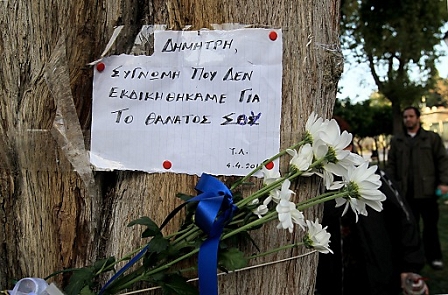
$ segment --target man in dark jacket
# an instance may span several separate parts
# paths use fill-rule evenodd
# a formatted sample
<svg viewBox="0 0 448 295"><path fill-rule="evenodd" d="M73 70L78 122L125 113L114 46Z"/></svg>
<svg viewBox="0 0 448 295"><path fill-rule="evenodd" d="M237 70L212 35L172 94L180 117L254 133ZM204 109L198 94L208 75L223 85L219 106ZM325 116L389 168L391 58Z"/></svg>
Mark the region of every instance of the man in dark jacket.
<svg viewBox="0 0 448 295"><path fill-rule="evenodd" d="M438 188L443 194L448 193L448 157L443 143L439 135L431 131L424 130L420 125L420 113L418 109L414 107L406 107L403 112L404 133L395 135L391 141L391 147L389 152L386 170L388 174L394 181L397 185L409 204L416 220L418 225L421 216L424 225L422 238L427 261L435 269L443 269L442 255L437 226L439 214L436 192Z"/></svg>

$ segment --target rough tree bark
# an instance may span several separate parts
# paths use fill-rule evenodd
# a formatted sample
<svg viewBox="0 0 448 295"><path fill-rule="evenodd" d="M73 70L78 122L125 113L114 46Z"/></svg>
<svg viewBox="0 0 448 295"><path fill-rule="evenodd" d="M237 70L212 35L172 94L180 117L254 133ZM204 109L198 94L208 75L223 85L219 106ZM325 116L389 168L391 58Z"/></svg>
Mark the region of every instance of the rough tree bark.
<svg viewBox="0 0 448 295"><path fill-rule="evenodd" d="M283 29L284 54L283 59L283 102L281 132L282 147L288 146L301 135L306 118L312 110L325 117L330 116L342 67L342 57L338 44L339 1L311 0L231 0L227 1L213 0L118 0L98 1L44 0L36 1L4 0L0 3L0 216L0 288L12 288L12 281L26 276L43 277L57 270L86 264L98 257L113 254L119 255L140 244L139 230L125 227L129 221L145 214L159 222L179 203L174 197L176 192L192 193L198 177L173 174L149 174L137 172L93 172L88 164L89 134L91 116L92 68L86 65L100 56L116 25L125 25L124 31L113 48L112 53L129 52L134 38L143 24L167 24L170 29L179 29L188 24L196 28L208 27L212 24L237 23L279 27ZM220 279L220 294L312 294L317 254L289 262L227 276ZM267 249L287 240L300 238L300 234L292 235L266 227L254 236L261 248ZM320 187L316 179L301 183L297 193L297 198L304 199L316 193ZM273 260L298 254L304 250L295 250L267 258ZM320 214L319 208L305 212L306 218L313 219ZM62 285L64 279L58 277L58 283Z"/></svg>

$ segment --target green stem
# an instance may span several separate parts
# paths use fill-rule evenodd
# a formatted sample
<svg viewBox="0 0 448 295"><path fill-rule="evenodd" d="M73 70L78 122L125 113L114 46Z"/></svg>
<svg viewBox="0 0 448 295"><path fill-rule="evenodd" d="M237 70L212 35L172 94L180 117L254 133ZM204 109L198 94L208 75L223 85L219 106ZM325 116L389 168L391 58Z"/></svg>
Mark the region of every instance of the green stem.
<svg viewBox="0 0 448 295"><path fill-rule="evenodd" d="M172 245L175 245L185 240L197 231L199 228L193 224L191 224L188 231L183 233L180 237L176 237L176 239L174 240Z"/></svg>
<svg viewBox="0 0 448 295"><path fill-rule="evenodd" d="M188 253L172 261L165 263L162 265L149 271L145 271L136 277L126 282L122 283L116 288L112 288L110 289L112 294L113 294L119 291L127 288L135 283L139 281L146 280L152 275L153 275L169 268L175 264L181 261L190 257L199 252L199 251L198 247ZM131 274L131 275L135 273L135 271ZM138 269L140 270L143 266Z"/></svg>
<svg viewBox="0 0 448 295"><path fill-rule="evenodd" d="M347 196L350 194L346 191L338 193L334 194L335 193L326 193L313 198L304 202L299 203L295 206L298 210L302 211L307 208L312 206L323 202L341 197ZM235 235L240 232L247 230L251 228L265 223L275 219L278 214L276 211L272 211L261 218L253 221L234 230L228 233L223 235L221 239L223 240Z"/></svg>
<svg viewBox="0 0 448 295"><path fill-rule="evenodd" d="M282 184L284 180L289 179L290 175L289 173L288 175L281 178L275 181L270 184L263 187L262 188L246 198L242 199L242 200L235 204L238 208L240 208L248 204L259 197L265 194L278 187Z"/></svg>
<svg viewBox="0 0 448 295"><path fill-rule="evenodd" d="M349 196L349 192L347 191L343 191L332 195L324 194L314 198L312 198L310 202L307 202L303 204L297 204L296 207L299 211L302 211L308 208L318 204L338 198L342 197Z"/></svg>
<svg viewBox="0 0 448 295"><path fill-rule="evenodd" d="M168 269L177 263L191 257L200 251L198 248L192 250L188 253L169 262L165 262L157 267L150 270L146 270L141 267L127 276L116 281L110 289L112 291L117 291L122 290L132 285L136 282L143 280L147 280L153 275ZM288 173L287 175L262 188L248 197L235 204L237 207L241 208L248 204L253 200L263 195L280 186L286 179L293 180L305 172L296 170ZM250 229L276 219L278 215L277 211L272 211L261 218L252 221L221 236L221 240L227 239L239 233ZM195 239L202 233L198 227L192 224L185 229L174 234L167 236L168 238L177 237L172 243L173 246L181 247L184 243ZM297 204L296 207L299 211L320 203L340 197L344 197L349 195L348 191L343 191L338 193L328 192ZM294 248L304 243L294 243L296 244L285 245L269 251L248 257L248 259L253 259L264 256L284 250ZM252 175L262 168L258 167L253 171L232 186L231 189L235 189ZM106 269L121 261L128 259L129 256L133 255L142 249L144 246L129 254L112 265L104 268ZM324 158L314 161L310 166L310 169L317 167L326 159ZM265 161L266 163L274 160L284 155L287 151L283 151L275 156ZM244 217L243 212L234 217L237 218ZM305 142L303 141L290 148L295 148Z"/></svg>
<svg viewBox="0 0 448 295"><path fill-rule="evenodd" d="M197 227L196 231L192 232L190 236L181 241L177 241L177 242L172 244L173 248L172 247L172 251L178 251L184 247L186 243L187 243L195 239L200 236L203 232L198 228Z"/></svg>
<svg viewBox="0 0 448 295"><path fill-rule="evenodd" d="M253 200L267 193L268 193L274 189L280 187L283 182L283 181L287 179L289 180L293 180L301 175L307 171L303 171L297 170L294 172L290 172L285 176L277 180L270 184L263 187L262 188L246 198L242 199L242 200L235 204L238 208L240 208L249 203ZM325 159L325 157L322 158L317 160L311 164L309 168L310 170L321 165L321 164Z"/></svg>
<svg viewBox="0 0 448 295"><path fill-rule="evenodd" d="M104 272L105 271L112 269L114 266L123 261L130 260L134 255L142 250L147 245L144 245L128 253L120 259L115 261L112 263L106 266L104 266L99 270L95 273L95 277L96 276Z"/></svg>
<svg viewBox="0 0 448 295"><path fill-rule="evenodd" d="M187 233L194 225L193 224L189 224L185 229L181 230L178 231L174 233L169 234L164 238L168 239L178 236L178 235Z"/></svg>
<svg viewBox="0 0 448 295"><path fill-rule="evenodd" d="M161 271L169 268L173 265L185 259L190 257L199 252L199 248L196 248L188 253L170 262L168 262L163 265L156 268L152 270L147 272L146 275L150 276L151 275L157 273Z"/></svg>
<svg viewBox="0 0 448 295"><path fill-rule="evenodd" d="M253 170L241 179L236 182L231 186L230 190L232 191L242 184L246 182L246 180L250 178L251 176L257 172L262 169L262 167L271 162L281 157L287 153L286 150L289 149L294 149L302 145L307 142L304 140L297 143L286 149L279 152L279 153L268 159L263 162Z"/></svg>
<svg viewBox="0 0 448 295"><path fill-rule="evenodd" d="M120 291L132 286L134 284L145 279L146 278L146 274L143 265L131 273L125 276L121 277L114 281L112 284L105 289L109 291L108 293L113 294L115 294Z"/></svg>
<svg viewBox="0 0 448 295"><path fill-rule="evenodd" d="M233 224L237 224L242 221L238 219L242 217L243 217L247 214L243 212L241 212L239 213L233 217L231 221L228 224L228 226L235 225Z"/></svg>
<svg viewBox="0 0 448 295"><path fill-rule="evenodd" d="M220 240L223 240L235 235L243 231L247 230L251 228L265 223L276 218L278 212L274 211L273 211L260 218L240 227L228 233L223 235Z"/></svg>

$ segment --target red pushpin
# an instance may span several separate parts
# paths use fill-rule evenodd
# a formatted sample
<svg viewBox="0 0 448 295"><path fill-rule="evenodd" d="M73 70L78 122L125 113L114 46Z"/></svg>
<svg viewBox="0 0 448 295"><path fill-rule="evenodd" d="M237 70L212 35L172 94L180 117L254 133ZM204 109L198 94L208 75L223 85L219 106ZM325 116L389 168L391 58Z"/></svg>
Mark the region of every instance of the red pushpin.
<svg viewBox="0 0 448 295"><path fill-rule="evenodd" d="M270 161L272 162L270 162L265 165L266 169L271 170L274 168L274 162Z"/></svg>
<svg viewBox="0 0 448 295"><path fill-rule="evenodd" d="M168 170L172 167L172 163L169 161L167 160L162 163L164 164L162 164L164 169Z"/></svg>
<svg viewBox="0 0 448 295"><path fill-rule="evenodd" d="M96 67L97 71L100 72L104 71L105 67L105 64L101 62L97 64Z"/></svg>
<svg viewBox="0 0 448 295"><path fill-rule="evenodd" d="M278 36L276 32L275 31L271 31L269 34L269 36L270 40L274 41L276 40Z"/></svg>

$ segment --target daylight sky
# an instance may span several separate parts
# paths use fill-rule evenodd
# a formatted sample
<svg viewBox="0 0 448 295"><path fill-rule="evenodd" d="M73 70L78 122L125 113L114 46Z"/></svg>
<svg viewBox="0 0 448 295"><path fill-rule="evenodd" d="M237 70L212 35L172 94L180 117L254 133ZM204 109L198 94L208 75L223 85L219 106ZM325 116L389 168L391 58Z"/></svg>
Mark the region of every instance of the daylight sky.
<svg viewBox="0 0 448 295"><path fill-rule="evenodd" d="M345 57L347 61L344 66L344 71L338 85L341 93L337 93L337 98L342 99L348 97L350 98L352 102L359 102L368 99L371 93L377 90L376 86L371 75L367 64L356 64L355 62L349 63L350 56L346 55ZM448 78L448 45L441 41L441 44L437 45L436 49L442 51L443 55L436 64L441 78Z"/></svg>

